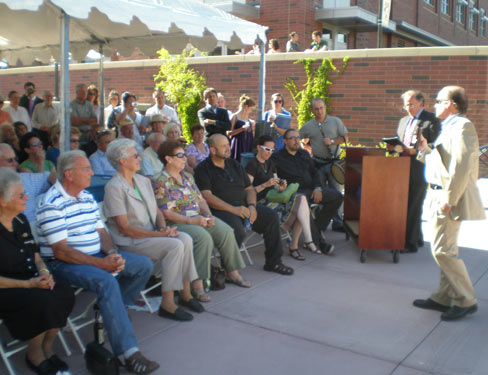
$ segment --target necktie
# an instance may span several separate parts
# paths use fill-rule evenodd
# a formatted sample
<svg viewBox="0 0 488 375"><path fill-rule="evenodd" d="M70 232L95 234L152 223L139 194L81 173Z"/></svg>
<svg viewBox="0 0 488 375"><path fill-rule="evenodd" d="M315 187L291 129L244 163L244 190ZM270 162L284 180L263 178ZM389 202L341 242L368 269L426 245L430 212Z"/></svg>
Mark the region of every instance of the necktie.
<svg viewBox="0 0 488 375"><path fill-rule="evenodd" d="M404 135L403 144L407 146L410 146L412 139L415 127L414 125L415 119L416 118L412 117L409 122L406 128Z"/></svg>

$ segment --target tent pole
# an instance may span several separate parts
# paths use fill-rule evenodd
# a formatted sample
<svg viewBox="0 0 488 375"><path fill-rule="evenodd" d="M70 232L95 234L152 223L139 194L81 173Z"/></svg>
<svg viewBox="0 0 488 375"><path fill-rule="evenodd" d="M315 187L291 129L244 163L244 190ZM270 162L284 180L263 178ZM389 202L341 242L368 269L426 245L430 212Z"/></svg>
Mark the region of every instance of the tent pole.
<svg viewBox="0 0 488 375"><path fill-rule="evenodd" d="M265 74L265 48L264 41L260 40L260 59L259 82L259 89L258 108L258 112L257 117L260 121L264 120L265 98L265 84L264 80Z"/></svg>
<svg viewBox="0 0 488 375"><path fill-rule="evenodd" d="M103 45L101 42L99 45L99 52L100 56L99 65L99 100L100 116L97 122L98 123L102 125L106 124L105 123L104 112L105 104L104 100L105 96L104 87L104 76L103 49Z"/></svg>
<svg viewBox="0 0 488 375"><path fill-rule="evenodd" d="M60 53L61 51L61 83L60 94L61 108L60 131L61 129L60 138L60 151L62 152L70 150L70 106L69 98L70 92L69 69L69 30L70 16L63 11L62 12L60 36L61 44Z"/></svg>

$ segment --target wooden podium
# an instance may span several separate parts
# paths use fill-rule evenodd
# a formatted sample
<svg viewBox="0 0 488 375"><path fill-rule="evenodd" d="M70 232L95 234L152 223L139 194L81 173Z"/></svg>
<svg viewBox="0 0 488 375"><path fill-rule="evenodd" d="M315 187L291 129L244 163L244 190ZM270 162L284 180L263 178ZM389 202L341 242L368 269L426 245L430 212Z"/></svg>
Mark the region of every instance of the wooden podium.
<svg viewBox="0 0 488 375"><path fill-rule="evenodd" d="M400 250L404 250L408 199L410 162L410 157L385 157L385 149L352 147L346 147L345 168L344 221L347 240L351 236L356 239L360 250L360 262L365 263L367 250L393 250L393 263L398 263Z"/></svg>

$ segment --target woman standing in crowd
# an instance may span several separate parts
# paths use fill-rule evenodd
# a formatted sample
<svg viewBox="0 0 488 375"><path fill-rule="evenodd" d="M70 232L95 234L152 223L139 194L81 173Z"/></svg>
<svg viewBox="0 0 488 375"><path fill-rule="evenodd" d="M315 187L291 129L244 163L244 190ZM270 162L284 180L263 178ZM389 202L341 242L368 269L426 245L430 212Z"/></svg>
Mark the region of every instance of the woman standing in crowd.
<svg viewBox="0 0 488 375"><path fill-rule="evenodd" d="M0 316L4 321L12 337L19 340L27 341L28 347L25 359L29 368L41 375L55 375L59 371L69 371L68 365L52 352L52 345L59 329L66 325L66 320L72 310L74 302L74 295L70 286L61 282L55 282L44 262L39 255L37 246L34 241L27 218L21 213L25 210L28 197L25 195L20 176L8 168L0 168L0 239L2 246L0 253Z"/></svg>
<svg viewBox="0 0 488 375"><path fill-rule="evenodd" d="M283 136L287 128L282 128L275 122L278 117L284 117L285 122L291 123L291 113L284 109L284 101L283 96L279 93L274 93L271 97L271 105L272 109L267 111L264 118L266 122L271 122L278 135L276 141L275 149L278 150L282 149L284 147ZM277 121L279 124L280 120Z"/></svg>
<svg viewBox="0 0 488 375"><path fill-rule="evenodd" d="M98 90L96 86L92 84L92 85L88 86L87 91L87 99L92 105L96 115L97 121L98 123L100 120L101 109L99 105L100 103L99 98L99 94Z"/></svg>
<svg viewBox="0 0 488 375"><path fill-rule="evenodd" d="M198 124L191 127L191 133L193 140L186 148L185 151L186 156L188 165L193 169L202 161L206 159L209 155L209 150L208 146L204 141L204 127Z"/></svg>
<svg viewBox="0 0 488 375"><path fill-rule="evenodd" d="M108 100L110 104L106 107L104 109L104 116L105 126L108 127L108 121L110 116L112 112L116 107L120 105L120 97L119 93L115 90L111 90L108 96Z"/></svg>
<svg viewBox="0 0 488 375"><path fill-rule="evenodd" d="M184 171L186 163L184 150L177 141L168 140L161 145L158 151L158 156L166 167L156 182L154 190L158 206L163 212L168 221L176 223L178 229L187 233L192 237L194 245L194 255L197 271L200 279L210 278L210 265L211 255L215 244L222 258L222 262L227 274L227 280L241 287L248 287L252 285L243 279L239 272L245 265L240 253L232 228L221 220L213 216L207 204L196 185L192 176ZM209 301L208 297L202 300L202 296L194 293L194 297L202 301Z"/></svg>
<svg viewBox="0 0 488 375"><path fill-rule="evenodd" d="M228 135L231 139L231 156L233 159L240 160L241 153L245 153L252 152L253 144L253 133L255 122L249 118L255 106L255 102L244 93L239 100L239 109L233 116L231 120L233 124L232 128Z"/></svg>
<svg viewBox="0 0 488 375"><path fill-rule="evenodd" d="M304 194L294 194L287 203L278 203L266 202L265 198L268 191L278 185L280 191L284 190L287 186L285 180L280 184L280 179L276 177L276 168L273 162L270 158L274 150L274 142L271 136L263 135L258 140L258 144L256 157L248 162L245 168L253 184L258 195L257 198L259 202L267 205L277 211L280 218L282 229L288 231L292 228L292 238L289 250L290 256L297 260L303 260L305 259L298 249L298 240L303 230L304 238L304 247L317 254L321 254L321 252L316 246L312 239L310 220L310 212L308 203Z"/></svg>
<svg viewBox="0 0 488 375"><path fill-rule="evenodd" d="M203 305L191 296L191 281L195 290L203 293L203 285L196 272L193 257L191 237L185 233L179 233L175 228L167 227L163 214L157 206L150 180L136 173L140 168L140 156L137 152L133 140L121 138L111 142L108 147L106 154L108 159L117 172L105 187L104 211L108 220L107 225L114 241L121 250L148 256L154 263L154 275L162 279L162 303L159 309L160 316L180 321L188 321L193 319L192 315L176 305L174 301L174 290L180 290L179 304L199 313L204 311Z"/></svg>

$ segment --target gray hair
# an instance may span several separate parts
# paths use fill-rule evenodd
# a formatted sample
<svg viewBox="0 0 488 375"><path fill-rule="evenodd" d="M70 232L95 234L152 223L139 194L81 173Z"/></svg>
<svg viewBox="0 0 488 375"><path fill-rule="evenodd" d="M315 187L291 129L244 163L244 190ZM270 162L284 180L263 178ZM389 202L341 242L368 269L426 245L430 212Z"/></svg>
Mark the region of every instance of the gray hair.
<svg viewBox="0 0 488 375"><path fill-rule="evenodd" d="M167 135L171 129L176 128L178 131L180 138L182 135L179 125L173 122L168 124L163 128L163 134L167 139Z"/></svg>
<svg viewBox="0 0 488 375"><path fill-rule="evenodd" d="M105 155L110 163L114 168L114 169L119 170L121 166L120 159L127 159L130 157L129 150L136 148L136 142L130 139L124 138L120 138L111 142L108 147Z"/></svg>
<svg viewBox="0 0 488 375"><path fill-rule="evenodd" d="M70 169L72 169L74 164L78 158L86 158L85 152L81 150L72 150L70 151L61 153L57 160L57 174L60 181L64 181L65 177L65 172Z"/></svg>
<svg viewBox="0 0 488 375"><path fill-rule="evenodd" d="M7 167L0 167L0 198L7 202L11 202L14 188L18 186L18 185L22 185L22 180L19 174Z"/></svg>
<svg viewBox="0 0 488 375"><path fill-rule="evenodd" d="M146 141L146 143L149 143L155 141L157 140L155 139L159 134L162 138L164 143L166 137L161 133L151 132L147 138Z"/></svg>
<svg viewBox="0 0 488 375"><path fill-rule="evenodd" d="M87 87L87 85L83 83L79 83L81 84L77 84L75 88L75 92L77 92L81 89L79 88L86 87Z"/></svg>
<svg viewBox="0 0 488 375"><path fill-rule="evenodd" d="M404 100L410 97L410 96L414 96L414 97L418 102L422 102L422 104L425 104L425 98L422 92L418 90L408 90L401 95L401 99Z"/></svg>
<svg viewBox="0 0 488 375"><path fill-rule="evenodd" d="M5 151L8 149L13 151L13 149L10 144L4 143L0 143L0 157L4 155Z"/></svg>

